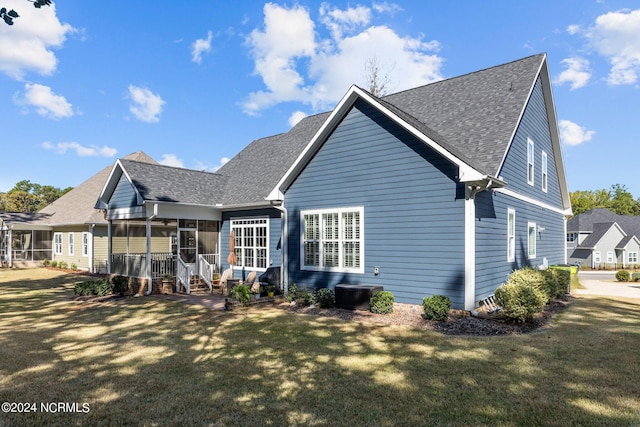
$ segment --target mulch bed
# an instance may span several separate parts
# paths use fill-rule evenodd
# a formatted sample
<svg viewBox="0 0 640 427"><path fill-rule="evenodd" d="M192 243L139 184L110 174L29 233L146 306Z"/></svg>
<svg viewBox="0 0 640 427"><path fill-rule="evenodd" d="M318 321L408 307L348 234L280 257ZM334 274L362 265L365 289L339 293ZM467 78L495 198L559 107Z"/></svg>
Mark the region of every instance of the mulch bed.
<svg viewBox="0 0 640 427"><path fill-rule="evenodd" d="M290 312L343 319L377 324L400 325L432 330L448 335L488 336L531 333L549 326L556 314L564 310L572 301L571 297L567 297L553 301L546 305L543 310L532 319L523 323L518 323L504 317L500 312L489 314L480 312L477 316L471 316L469 312L462 310L452 310L446 322L441 322L424 319L422 306L402 304L395 304L393 314L376 314L366 311L338 309L340 308L323 309L315 307L304 307L287 303L278 304L276 307Z"/></svg>

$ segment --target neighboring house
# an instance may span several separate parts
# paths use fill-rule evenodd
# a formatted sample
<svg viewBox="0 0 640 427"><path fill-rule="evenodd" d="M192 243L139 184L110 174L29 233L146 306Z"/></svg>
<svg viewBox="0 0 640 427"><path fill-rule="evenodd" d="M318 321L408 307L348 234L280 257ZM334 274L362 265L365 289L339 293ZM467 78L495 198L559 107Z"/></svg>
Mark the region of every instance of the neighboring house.
<svg viewBox="0 0 640 427"><path fill-rule="evenodd" d="M600 268L635 267L639 265L640 241L640 216L618 215L605 208L597 208L577 215L567 222L567 231L566 246L568 262L596 269Z"/></svg>
<svg viewBox="0 0 640 427"><path fill-rule="evenodd" d="M89 271L107 273L108 243L107 222L102 211L98 210L93 207L113 167L107 167L62 196L35 214L0 213L0 250L7 265L41 262L46 259L66 262L69 266L73 263L80 269ZM145 230L134 230L135 225L122 222L113 228L113 245L121 252L132 254L146 252ZM166 253L171 253L170 227L162 231L158 228L154 243ZM124 157L127 159L150 163L157 163L143 152L137 152ZM6 250L10 245L11 251Z"/></svg>
<svg viewBox="0 0 640 427"><path fill-rule="evenodd" d="M179 269L187 274L202 274L201 255L219 255L208 262L224 267L232 233L237 261L235 271L263 271L270 266L281 266L283 282L312 287L333 287L340 283L381 285L393 293L397 302L419 304L425 296L440 294L450 297L455 308L473 309L505 281L513 269L566 262L565 249L566 218L571 212L546 56L542 54L379 98L353 85L332 112L307 117L286 133L254 141L214 174L118 159L95 207L106 211L107 221L125 220L143 222L148 236L162 221L177 221ZM147 247L147 281L151 293L152 251Z"/></svg>

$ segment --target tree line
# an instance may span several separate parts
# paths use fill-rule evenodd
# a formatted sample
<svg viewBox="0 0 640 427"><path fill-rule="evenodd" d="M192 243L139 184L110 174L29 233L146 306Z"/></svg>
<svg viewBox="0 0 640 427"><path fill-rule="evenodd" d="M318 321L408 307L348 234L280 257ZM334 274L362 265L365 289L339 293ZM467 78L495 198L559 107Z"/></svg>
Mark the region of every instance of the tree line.
<svg viewBox="0 0 640 427"><path fill-rule="evenodd" d="M36 183L32 183L28 180L22 180L15 184L13 188L5 193L0 192L0 211L9 212L19 212L24 213L37 212L57 199L72 189L74 187L69 187L62 189L49 185L41 185Z"/></svg>
<svg viewBox="0 0 640 427"><path fill-rule="evenodd" d="M609 190L604 189L596 190L580 190L569 193L574 216L595 208L606 208L615 213L621 215L640 215L640 196L636 200L625 186L620 184L613 184Z"/></svg>

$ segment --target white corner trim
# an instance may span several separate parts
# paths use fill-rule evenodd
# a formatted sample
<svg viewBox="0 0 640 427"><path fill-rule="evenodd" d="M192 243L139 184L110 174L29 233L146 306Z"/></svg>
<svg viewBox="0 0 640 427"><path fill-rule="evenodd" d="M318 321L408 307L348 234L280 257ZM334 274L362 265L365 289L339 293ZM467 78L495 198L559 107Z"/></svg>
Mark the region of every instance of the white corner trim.
<svg viewBox="0 0 640 427"><path fill-rule="evenodd" d="M564 210L560 208L555 207L528 196L523 195L512 190L504 188L498 188L493 191L499 193L504 194L519 200L524 201L528 203L548 210L557 213L564 215L570 215L572 211L568 210Z"/></svg>

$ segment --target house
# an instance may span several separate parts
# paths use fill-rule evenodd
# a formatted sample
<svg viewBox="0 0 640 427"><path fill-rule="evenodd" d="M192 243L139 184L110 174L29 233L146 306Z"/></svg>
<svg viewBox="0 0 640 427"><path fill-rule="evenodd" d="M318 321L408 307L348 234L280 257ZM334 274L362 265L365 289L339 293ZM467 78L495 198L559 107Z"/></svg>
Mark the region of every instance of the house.
<svg viewBox="0 0 640 427"><path fill-rule="evenodd" d="M263 271L270 266L281 266L284 285L319 287L353 284L381 285L393 293L397 302L420 304L423 297L435 294L448 295L456 308L474 309L481 299L493 293L513 270L524 266L542 267L566 261L565 247L566 219L571 211L546 55L541 54L379 98L353 85L333 111L305 118L288 132L252 142L215 174L121 160L117 161L95 207L105 210L107 221L126 220L144 222L147 234L162 221L176 221L180 272L201 274L202 252L214 252L211 262L226 268L225 258L232 239L237 260L233 271ZM147 247L148 292L152 291L151 249ZM201 232L208 233L202 243Z"/></svg>
<svg viewBox="0 0 640 427"><path fill-rule="evenodd" d="M36 263L47 259L76 265L78 269L100 273L107 273L108 247L107 222L104 217L103 212L94 208L95 201L111 171L112 167L108 166L47 206L37 213L0 213L0 250L7 265ZM134 254L146 251L146 242L143 231L134 229L134 225L123 222L114 227L113 238L114 247L125 253ZM154 236L154 244L162 248L165 253L171 253L170 231L175 229L167 228L163 231L157 227L158 236ZM136 152L125 157L125 159L148 163L157 163L143 152Z"/></svg>
<svg viewBox="0 0 640 427"><path fill-rule="evenodd" d="M596 269L603 268L621 268L635 267L639 265L638 256L640 252L640 216L618 215L605 208L595 208L575 216L567 222L567 231L566 246L568 262Z"/></svg>

